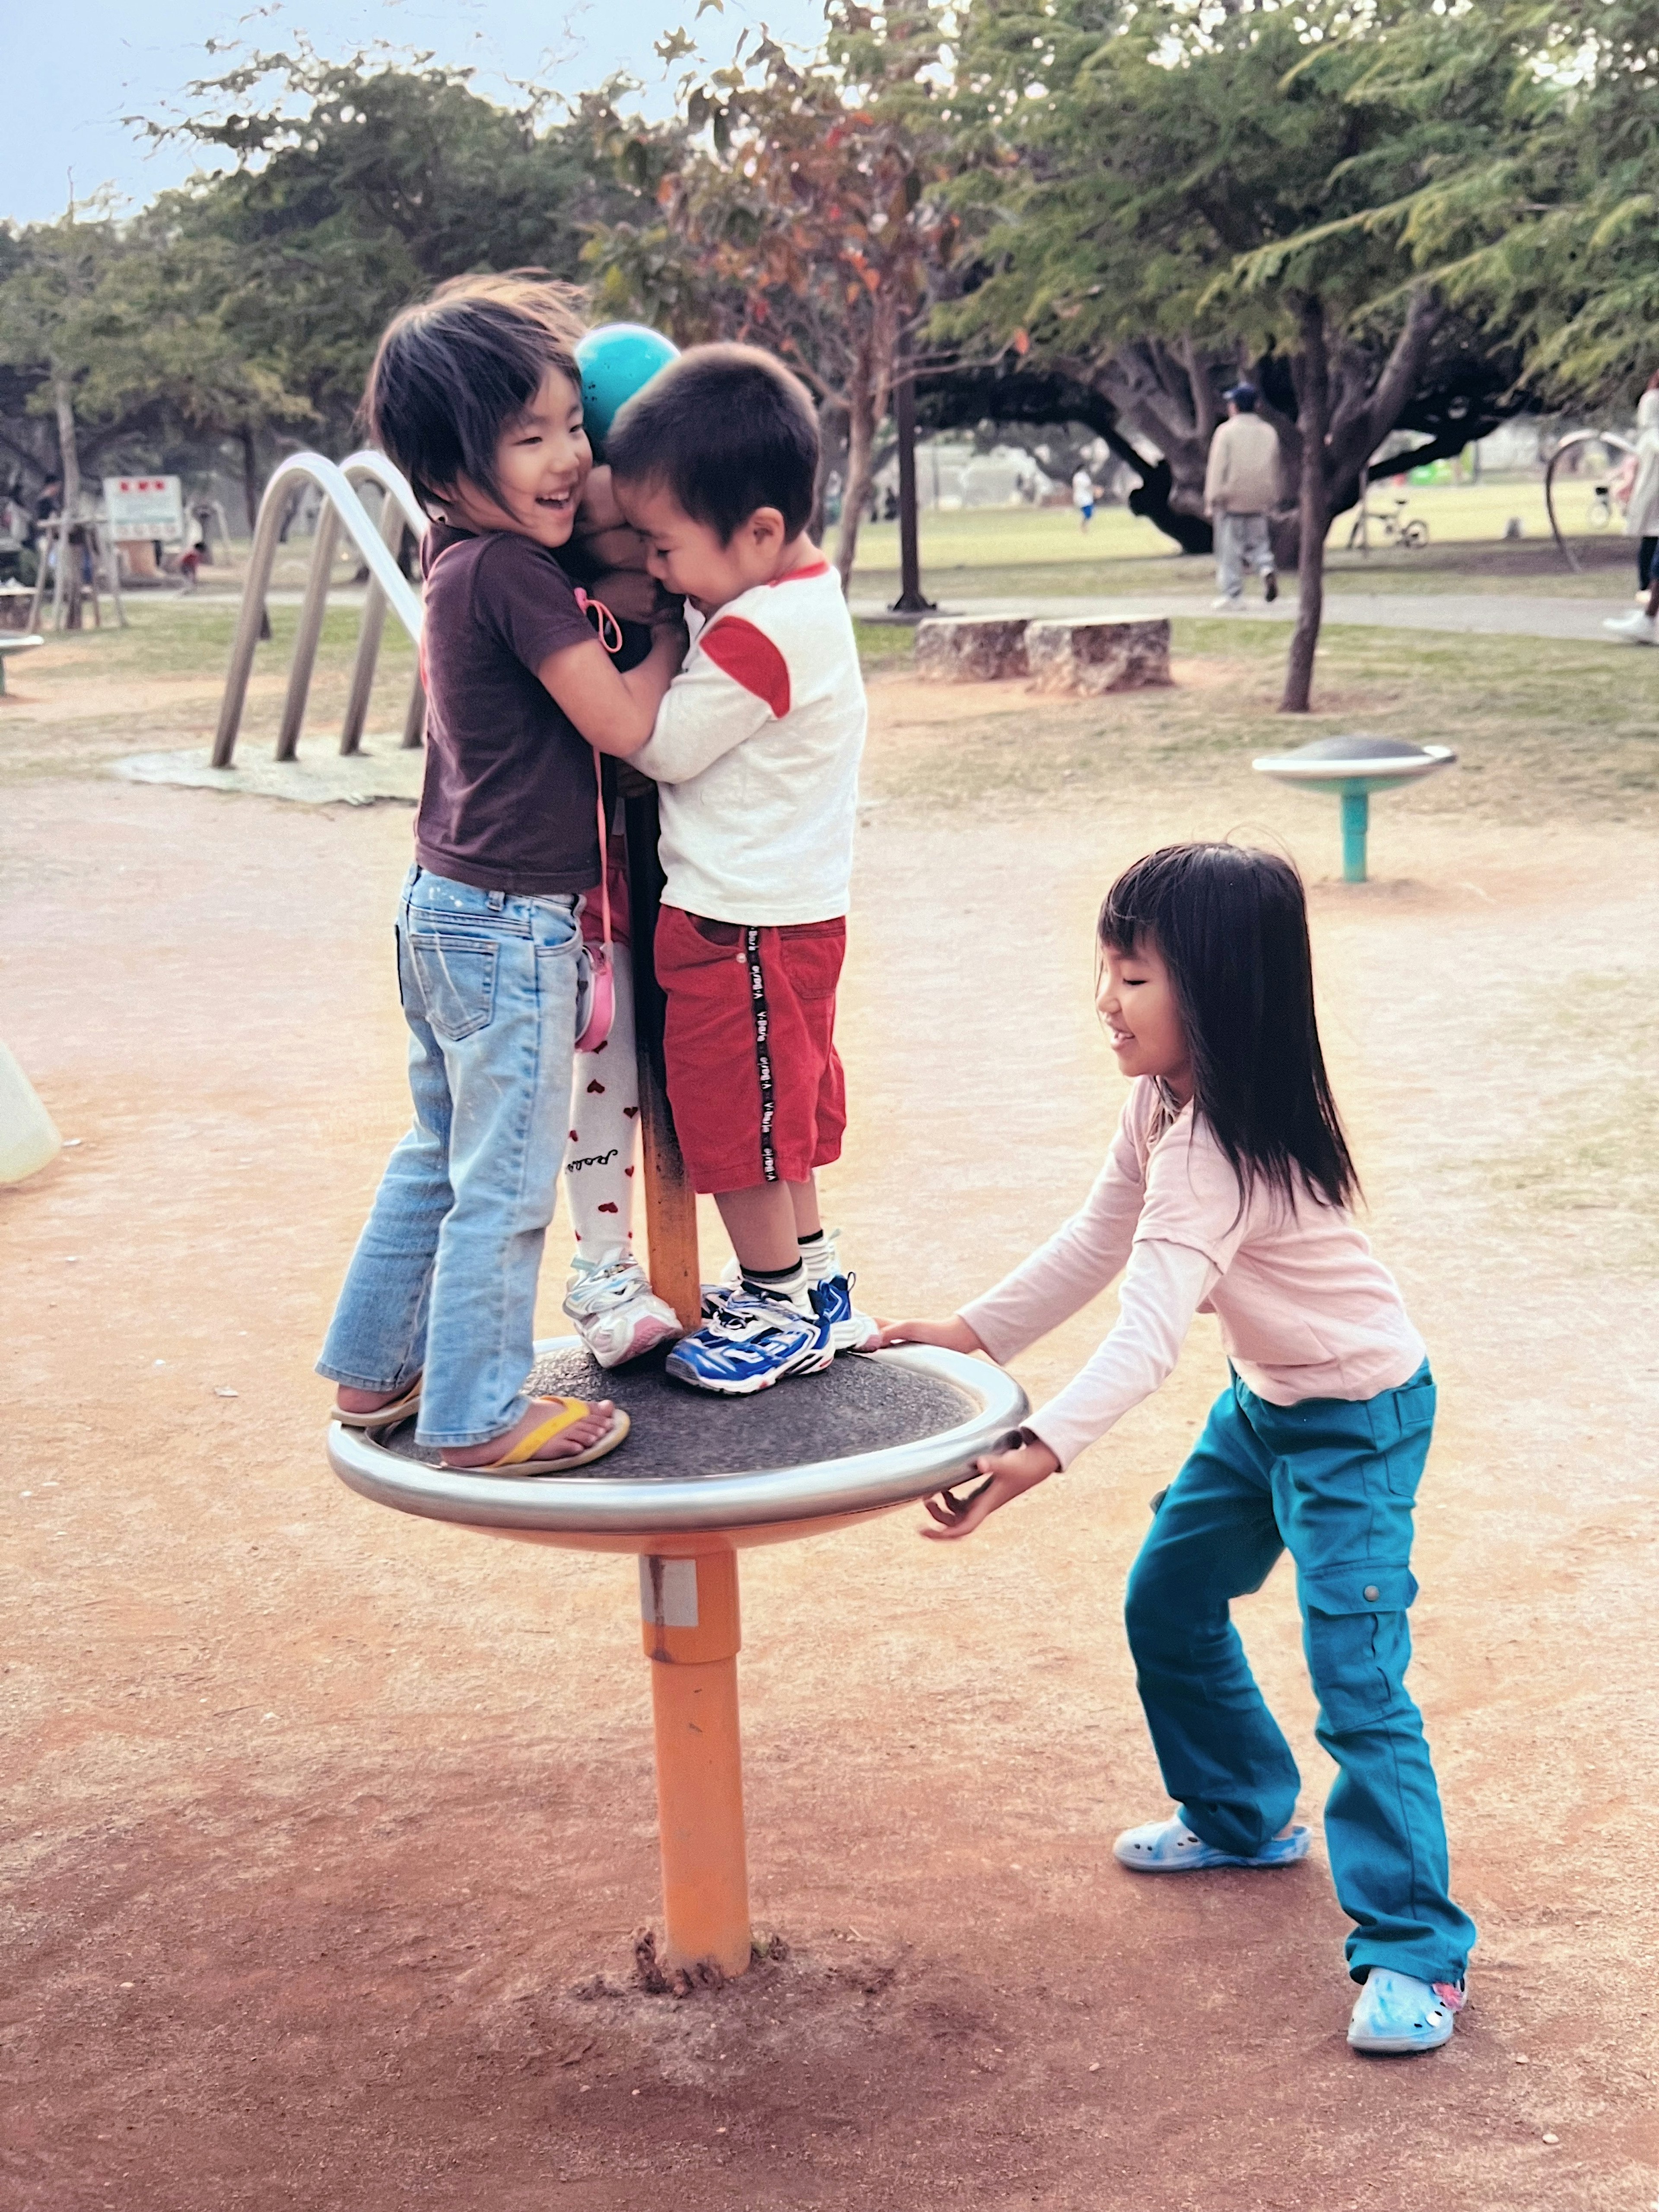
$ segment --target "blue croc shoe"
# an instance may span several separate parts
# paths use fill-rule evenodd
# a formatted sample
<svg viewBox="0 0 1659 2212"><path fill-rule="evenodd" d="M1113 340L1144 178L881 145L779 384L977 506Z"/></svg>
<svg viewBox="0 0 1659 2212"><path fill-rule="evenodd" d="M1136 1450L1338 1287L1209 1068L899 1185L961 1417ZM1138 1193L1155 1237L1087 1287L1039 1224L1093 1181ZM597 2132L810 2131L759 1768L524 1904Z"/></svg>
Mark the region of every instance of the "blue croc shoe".
<svg viewBox="0 0 1659 2212"><path fill-rule="evenodd" d="M1452 2039L1455 2015L1468 2001L1462 1984L1431 1984L1394 1970L1372 1968L1352 2010L1347 2039L1350 2046L1358 2051L1382 2055L1407 2055L1435 2050Z"/></svg>
<svg viewBox="0 0 1659 2212"><path fill-rule="evenodd" d="M1273 1838L1259 1854L1249 1856L1229 1853L1206 1844L1175 1815L1164 1820L1143 1824L1122 1832L1115 1841L1114 1854L1120 1863L1134 1870L1151 1873L1192 1871L1217 1868L1260 1869L1288 1865L1306 1858L1311 1847L1310 1829L1298 1823L1287 1835Z"/></svg>

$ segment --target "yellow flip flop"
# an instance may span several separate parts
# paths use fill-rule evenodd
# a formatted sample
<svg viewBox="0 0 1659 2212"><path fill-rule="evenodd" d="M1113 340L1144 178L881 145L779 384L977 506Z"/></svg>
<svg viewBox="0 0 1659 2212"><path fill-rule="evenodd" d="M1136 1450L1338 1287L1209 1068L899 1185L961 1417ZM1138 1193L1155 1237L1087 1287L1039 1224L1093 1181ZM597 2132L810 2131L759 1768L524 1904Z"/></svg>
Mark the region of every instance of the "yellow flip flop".
<svg viewBox="0 0 1659 2212"><path fill-rule="evenodd" d="M593 1404L580 1398L557 1395L535 1399L532 1403L557 1407L558 1411L526 1433L500 1461L479 1466L452 1467L446 1462L446 1470L471 1475L542 1476L557 1474L598 1460L616 1449L628 1436L631 1424L628 1414L618 1407L606 1435L581 1452L551 1460L538 1460L534 1455L550 1440L596 1412Z"/></svg>

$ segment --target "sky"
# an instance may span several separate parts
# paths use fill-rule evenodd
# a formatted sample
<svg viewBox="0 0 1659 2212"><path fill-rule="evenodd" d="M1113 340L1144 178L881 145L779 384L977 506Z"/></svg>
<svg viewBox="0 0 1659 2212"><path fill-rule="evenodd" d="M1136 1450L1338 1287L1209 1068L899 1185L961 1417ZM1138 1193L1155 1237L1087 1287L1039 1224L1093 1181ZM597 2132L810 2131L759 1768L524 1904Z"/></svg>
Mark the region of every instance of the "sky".
<svg viewBox="0 0 1659 2212"><path fill-rule="evenodd" d="M76 0L69 35L54 7L14 5L4 9L7 116L0 137L0 220L47 220L106 185L131 206L184 179L203 161L200 150L171 144L154 152L122 118L164 112L191 80L219 73L206 42L240 40L270 51L302 32L321 52L336 55L380 40L403 50L431 50L441 63L477 69L479 90L507 97L507 81L532 79L576 93L623 69L644 82L647 111L665 112L670 95L652 42L680 22L692 29L696 0L286 0L251 9L219 0ZM740 29L766 23L786 43L814 44L822 20L822 0L725 0L722 13L706 12L696 27L705 54L724 63Z"/></svg>

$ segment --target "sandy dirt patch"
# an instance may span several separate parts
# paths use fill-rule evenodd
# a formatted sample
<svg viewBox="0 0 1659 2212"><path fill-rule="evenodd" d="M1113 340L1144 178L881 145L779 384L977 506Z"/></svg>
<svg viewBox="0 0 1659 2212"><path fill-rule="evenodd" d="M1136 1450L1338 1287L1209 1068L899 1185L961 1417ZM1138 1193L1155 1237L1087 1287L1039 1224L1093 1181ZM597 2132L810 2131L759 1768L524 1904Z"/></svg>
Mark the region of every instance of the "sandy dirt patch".
<svg viewBox="0 0 1659 2212"><path fill-rule="evenodd" d="M688 2196L726 2211L1054 2208L1054 2212L1629 2212L1659 2196L1654 1826L1655 1299L1651 1016L1659 942L1659 838L1633 825L1508 827L1442 805L1396 808L1364 890L1330 883L1334 826L1288 794L1249 795L1310 866L1327 1037L1386 1255L1433 1349L1443 1413L1420 1513L1414 1673L1446 1794L1457 1892L1482 1925L1473 2007L1449 2051L1427 2062L1364 2064L1346 2051L1342 1930L1322 1856L1282 1875L1139 1884L1109 1859L1115 1829L1163 1809L1118 1617L1149 1494L1169 1480L1224 1374L1212 1326L1200 1323L1170 1386L1081 1464L953 1553L922 1546L911 1515L745 1559L743 1680L755 1909L791 1952L720 1996L677 2003L629 1987L629 1934L656 1901L648 1707L629 1564L506 1545L380 1512L329 1475L312 1356L404 1098L388 926L410 819L63 778L9 794L0 1023L77 1148L0 1202L7 1359L5 1819L0 2199L15 2209L632 2212ZM884 735L864 844L842 1029L854 1123L830 1199L872 1308L939 1310L987 1282L1074 1204L1097 1168L1121 1096L1090 1010L1091 913L1115 867L1157 842L1229 829L1242 812L1237 762L1143 760L1054 805L1007 795L933 806ZM1315 1819L1326 1787L1285 1571L1239 1611L1259 1676L1296 1742ZM1034 1395L1062 1380L1110 1318L1108 1300L1019 1363ZM565 1255L556 1229L543 1296L550 1319Z"/></svg>

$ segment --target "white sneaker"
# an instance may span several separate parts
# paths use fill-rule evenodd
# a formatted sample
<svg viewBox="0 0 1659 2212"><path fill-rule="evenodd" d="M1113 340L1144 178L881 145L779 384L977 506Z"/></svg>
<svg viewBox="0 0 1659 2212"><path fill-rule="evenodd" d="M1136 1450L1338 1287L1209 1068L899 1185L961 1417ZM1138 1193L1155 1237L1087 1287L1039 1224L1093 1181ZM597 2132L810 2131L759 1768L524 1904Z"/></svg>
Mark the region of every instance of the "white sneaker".
<svg viewBox="0 0 1659 2212"><path fill-rule="evenodd" d="M1235 597L1224 594L1217 596L1211 603L1212 611L1241 612L1243 605L1242 595Z"/></svg>
<svg viewBox="0 0 1659 2212"><path fill-rule="evenodd" d="M1603 626L1611 633L1637 644L1650 645L1659 644L1659 622L1643 611L1620 617L1604 619Z"/></svg>
<svg viewBox="0 0 1659 2212"><path fill-rule="evenodd" d="M562 1310L574 1323L586 1348L599 1366L611 1370L684 1333L672 1309L652 1291L643 1269L626 1248L617 1247L592 1258L579 1255L574 1257Z"/></svg>

